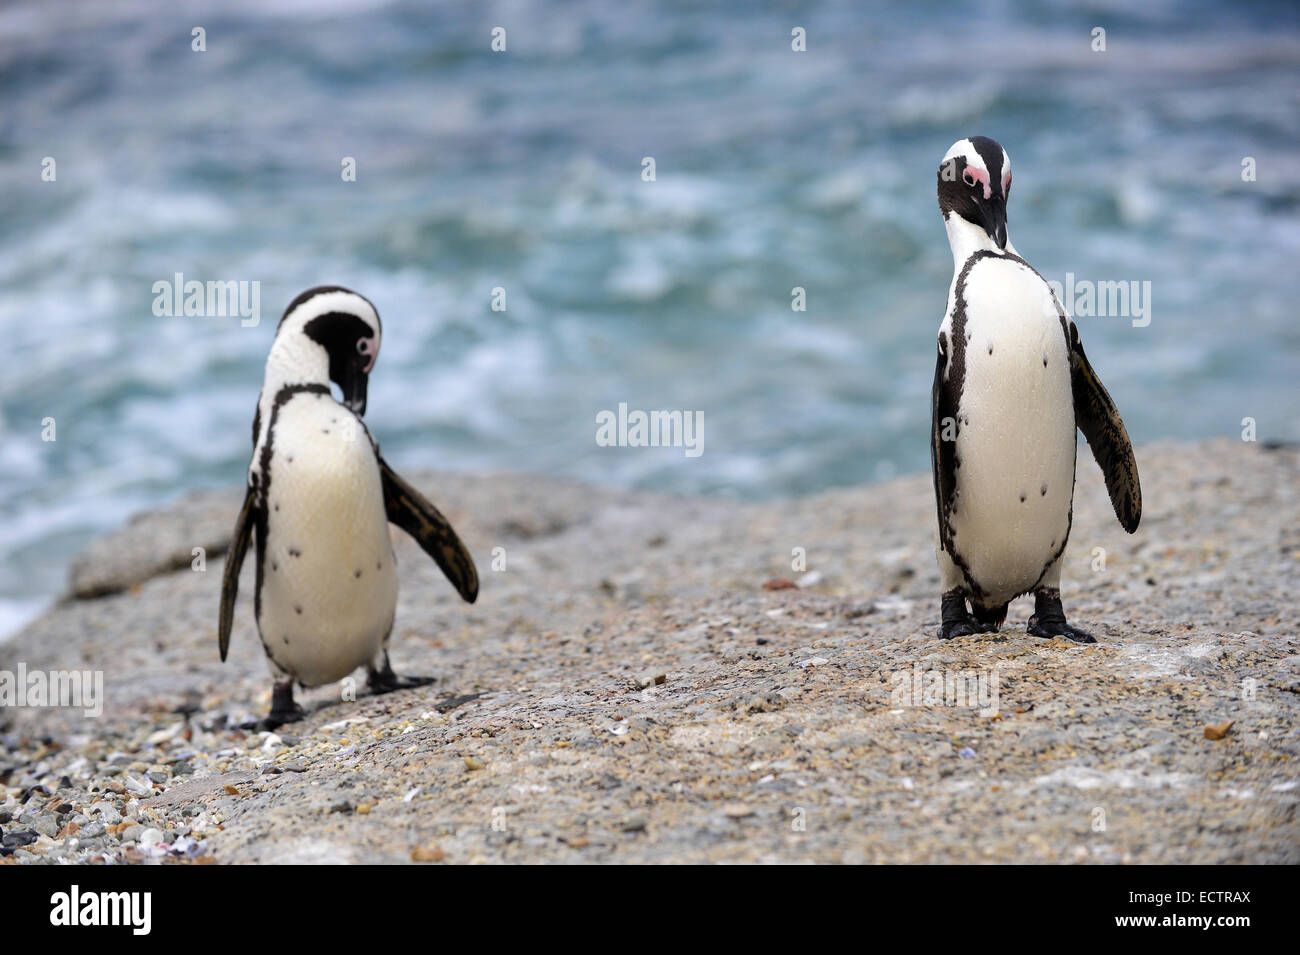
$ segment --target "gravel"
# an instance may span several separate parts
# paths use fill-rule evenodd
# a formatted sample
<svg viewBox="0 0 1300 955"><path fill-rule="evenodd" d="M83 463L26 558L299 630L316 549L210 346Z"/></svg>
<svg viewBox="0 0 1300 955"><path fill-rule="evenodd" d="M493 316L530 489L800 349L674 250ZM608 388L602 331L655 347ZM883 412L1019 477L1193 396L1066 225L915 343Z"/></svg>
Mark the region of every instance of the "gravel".
<svg viewBox="0 0 1300 955"><path fill-rule="evenodd" d="M483 585L478 603L466 606L414 544L395 531L403 583L391 653L398 673L437 676L433 685L374 698L336 685L298 693L308 717L274 735L242 727L269 708L270 685L251 615L252 561L247 561L228 664L218 662L215 637L221 558L239 495L234 490L188 498L96 542L75 565L72 592L109 595L64 601L0 648L0 670L102 670L104 714L89 718L81 708L0 709L0 864L332 862L963 862L1294 863L1300 861L1300 649L1294 618L1300 570L1300 453L1224 440L1139 447L1146 513L1132 538L1113 519L1098 470L1083 450L1063 596L1072 622L1098 636L1093 647L1036 639L1023 632L1031 602L1017 600L1002 633L940 642L929 475L781 501L684 500L521 475L411 474L472 545ZM191 570L191 547L208 548L206 570Z"/></svg>

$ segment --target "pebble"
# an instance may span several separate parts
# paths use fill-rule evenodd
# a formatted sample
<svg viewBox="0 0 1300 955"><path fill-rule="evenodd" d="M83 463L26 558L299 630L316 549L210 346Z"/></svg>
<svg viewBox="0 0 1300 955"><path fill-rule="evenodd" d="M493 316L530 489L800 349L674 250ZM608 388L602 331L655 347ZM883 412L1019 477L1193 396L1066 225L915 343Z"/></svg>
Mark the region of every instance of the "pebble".
<svg viewBox="0 0 1300 955"><path fill-rule="evenodd" d="M52 814L38 816L33 825L34 830L42 835L52 838L56 838L60 828L57 817Z"/></svg>
<svg viewBox="0 0 1300 955"><path fill-rule="evenodd" d="M168 742L184 729L186 724L183 721L170 727L156 731L148 736L145 741L147 744L156 745Z"/></svg>
<svg viewBox="0 0 1300 955"><path fill-rule="evenodd" d="M39 836L36 831L25 829L10 829L4 835L0 843L9 848L15 848L29 845L36 842Z"/></svg>
<svg viewBox="0 0 1300 955"><path fill-rule="evenodd" d="M171 847L172 854L193 858L203 854L206 849L206 842L195 840L187 836L183 836L175 840Z"/></svg>
<svg viewBox="0 0 1300 955"><path fill-rule="evenodd" d="M1229 720L1218 724L1208 724L1204 726L1203 733L1205 739L1213 741L1221 740L1225 737L1234 725L1234 721Z"/></svg>
<svg viewBox="0 0 1300 955"><path fill-rule="evenodd" d="M122 821L122 813L117 811L117 807L110 803L105 803L101 799L99 803L90 803L90 811L96 813L99 817L99 821L106 825L116 825Z"/></svg>

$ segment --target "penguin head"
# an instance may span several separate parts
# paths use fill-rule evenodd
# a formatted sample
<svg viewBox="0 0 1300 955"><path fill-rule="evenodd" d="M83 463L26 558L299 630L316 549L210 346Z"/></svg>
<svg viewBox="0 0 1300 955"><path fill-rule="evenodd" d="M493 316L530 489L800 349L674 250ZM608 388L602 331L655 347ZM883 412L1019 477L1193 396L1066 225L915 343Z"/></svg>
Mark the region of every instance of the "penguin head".
<svg viewBox="0 0 1300 955"><path fill-rule="evenodd" d="M982 136L973 136L954 143L943 158L938 171L938 202L945 220L955 215L981 228L999 250L1005 250L1008 242L1006 209L1011 185L1011 161L1005 149L993 139Z"/></svg>
<svg viewBox="0 0 1300 955"><path fill-rule="evenodd" d="M354 291L338 286L320 286L301 293L290 303L280 321L268 366L277 365L280 377L307 383L336 383L341 390L344 404L358 415L365 415L368 377L378 357L381 342L382 326L376 309L370 301Z"/></svg>

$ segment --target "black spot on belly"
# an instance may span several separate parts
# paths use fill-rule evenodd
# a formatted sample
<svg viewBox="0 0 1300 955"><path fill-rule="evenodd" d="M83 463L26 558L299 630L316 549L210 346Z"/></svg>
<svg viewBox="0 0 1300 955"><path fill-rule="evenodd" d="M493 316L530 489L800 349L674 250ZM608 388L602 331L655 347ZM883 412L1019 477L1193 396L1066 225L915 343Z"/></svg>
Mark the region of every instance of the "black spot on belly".
<svg viewBox="0 0 1300 955"><path fill-rule="evenodd" d="M278 568L278 563L273 561L272 564L272 570L277 572Z"/></svg>
<svg viewBox="0 0 1300 955"><path fill-rule="evenodd" d="M1040 490L1040 495L1045 496L1047 492L1047 483L1042 483Z"/></svg>
<svg viewBox="0 0 1300 955"><path fill-rule="evenodd" d="M291 464L294 460L293 456L289 455L291 456L287 456L287 462Z"/></svg>
<svg viewBox="0 0 1300 955"><path fill-rule="evenodd" d="M325 428L322 428L322 433L326 434L330 434L329 429Z"/></svg>
<svg viewBox="0 0 1300 955"><path fill-rule="evenodd" d="M274 505L274 511L277 512L280 510L278 503Z"/></svg>
<svg viewBox="0 0 1300 955"><path fill-rule="evenodd" d="M987 351L990 356L993 354L993 347L991 343L988 347Z"/></svg>
<svg viewBox="0 0 1300 955"><path fill-rule="evenodd" d="M1027 496L1025 492L1021 492L1019 496L1020 503L1024 503L1027 499Z"/></svg>
<svg viewBox="0 0 1300 955"><path fill-rule="evenodd" d="M359 568L354 571L354 577L358 579L362 576L362 572Z"/></svg>
<svg viewBox="0 0 1300 955"><path fill-rule="evenodd" d="M289 644L289 640L287 636L283 636L282 639L284 644L287 645Z"/></svg>
<svg viewBox="0 0 1300 955"><path fill-rule="evenodd" d="M377 570L382 570L382 562L377 562Z"/></svg>
<svg viewBox="0 0 1300 955"><path fill-rule="evenodd" d="M301 551L296 548L292 547L288 550L289 556L296 558L301 556Z"/></svg>
<svg viewBox="0 0 1300 955"><path fill-rule="evenodd" d="M1046 354L1044 354L1042 359L1044 368L1048 366L1048 358Z"/></svg>
<svg viewBox="0 0 1300 955"><path fill-rule="evenodd" d="M300 605L295 605L295 611L298 615L302 615L303 609Z"/></svg>

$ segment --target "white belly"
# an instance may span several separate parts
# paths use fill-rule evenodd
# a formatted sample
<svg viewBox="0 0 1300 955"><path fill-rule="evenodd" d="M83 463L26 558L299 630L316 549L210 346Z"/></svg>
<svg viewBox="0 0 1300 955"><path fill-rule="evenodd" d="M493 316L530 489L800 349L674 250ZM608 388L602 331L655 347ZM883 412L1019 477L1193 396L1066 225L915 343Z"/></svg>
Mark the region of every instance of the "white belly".
<svg viewBox="0 0 1300 955"><path fill-rule="evenodd" d="M397 599L398 581L377 463L368 439L351 412L326 395L309 394L294 396L278 413L274 429L267 504L268 530L264 559L259 628L271 659L306 687L337 681L375 657L391 627Z"/></svg>
<svg viewBox="0 0 1300 955"><path fill-rule="evenodd" d="M953 521L954 548L989 605L1001 604L1032 588L1064 545L1069 529L1075 471L1076 439L1068 348L1048 287L1028 268L1003 259L987 259L974 266L966 284L965 377L959 405L956 484L958 495Z"/></svg>

